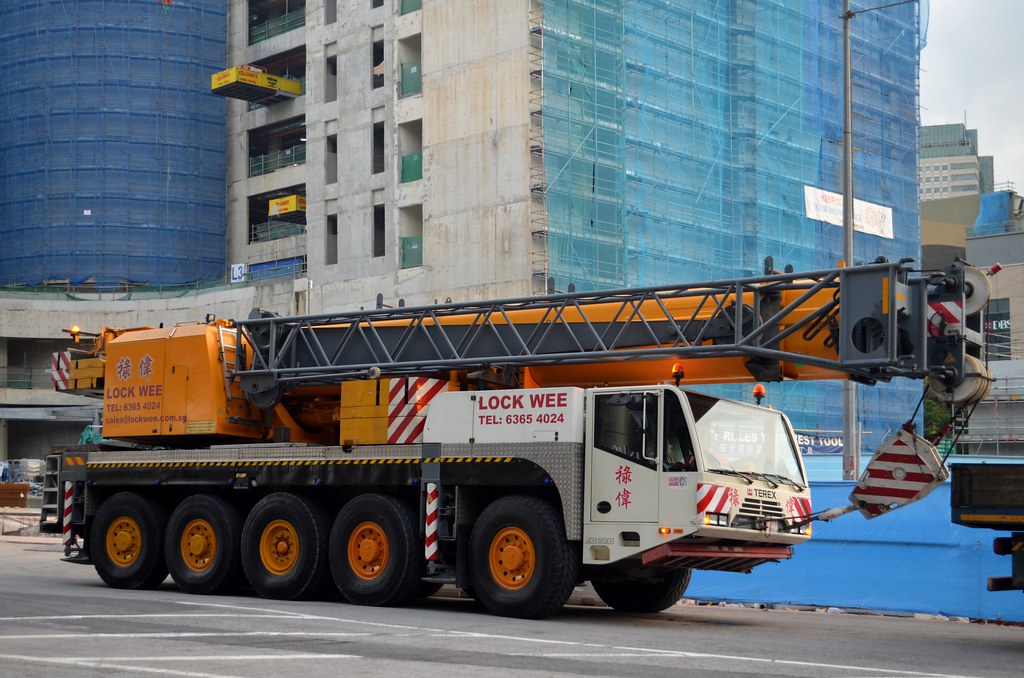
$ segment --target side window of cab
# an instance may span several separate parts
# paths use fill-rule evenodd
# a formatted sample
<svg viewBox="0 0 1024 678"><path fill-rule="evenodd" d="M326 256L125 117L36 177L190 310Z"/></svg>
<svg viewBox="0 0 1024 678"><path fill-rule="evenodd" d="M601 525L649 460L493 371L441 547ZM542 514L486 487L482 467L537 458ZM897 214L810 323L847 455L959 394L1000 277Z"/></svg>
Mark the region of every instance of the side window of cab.
<svg viewBox="0 0 1024 678"><path fill-rule="evenodd" d="M672 392L666 392L664 400L664 436L665 440L663 470L671 472L693 472L697 471L696 457L689 428L677 397Z"/></svg>
<svg viewBox="0 0 1024 678"><path fill-rule="evenodd" d="M594 447L650 468L656 468L658 453L658 396L652 393L623 393L596 396L595 402Z"/></svg>

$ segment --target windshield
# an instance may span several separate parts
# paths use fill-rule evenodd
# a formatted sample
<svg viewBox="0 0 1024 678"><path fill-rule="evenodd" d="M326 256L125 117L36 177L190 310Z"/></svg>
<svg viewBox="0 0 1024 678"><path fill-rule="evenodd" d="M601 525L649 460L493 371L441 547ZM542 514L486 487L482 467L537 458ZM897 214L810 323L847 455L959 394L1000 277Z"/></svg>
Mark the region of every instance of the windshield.
<svg viewBox="0 0 1024 678"><path fill-rule="evenodd" d="M801 485L805 484L798 460L798 454L781 413L766 409L718 399L694 393L687 393L695 421L696 438L700 443L704 469L753 474L771 474Z"/></svg>

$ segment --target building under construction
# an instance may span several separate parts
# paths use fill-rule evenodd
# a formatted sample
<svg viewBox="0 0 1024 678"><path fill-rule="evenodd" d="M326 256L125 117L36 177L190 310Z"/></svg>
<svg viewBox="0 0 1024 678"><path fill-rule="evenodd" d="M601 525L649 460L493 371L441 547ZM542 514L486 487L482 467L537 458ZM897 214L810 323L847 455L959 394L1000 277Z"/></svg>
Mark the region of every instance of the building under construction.
<svg viewBox="0 0 1024 678"><path fill-rule="evenodd" d="M842 258L843 231L832 219L842 183L842 2L794 0L462 0L234 0L223 3L105 2L79 4L74 21L55 20L67 3L45 2L0 9L6 39L48 24L77 37L79 48L66 54L65 71L117 57L126 68L96 69L89 90L103 95L102 112L122 105L129 123L153 115L152 125L117 127L128 149L150 143L154 159L150 193L182 195L182 219L136 218L106 208L86 223L53 209L32 209L30 195L46 204L56 189L44 177L21 173L14 131L24 122L12 113L29 89L18 63L43 59L57 39L5 51L7 73L0 116L5 236L32 231L46 236L0 262L0 282L9 286L0 308L38 304L47 311L46 324L2 325L12 366L11 344L59 338L61 325L152 325L217 316L242 317L255 305L289 314L362 306L412 304L746 276L761 273L766 255L797 270L830 267ZM855 191L861 201L856 260L919 258L918 181L918 54L922 45L920 4L910 3L856 15L852 21ZM71 128L75 143L37 147L47 165L90 169L65 173L72 194L85 182L103 199L144 202L114 144L90 145L87 130ZM800 430L833 435L842 428L837 384L770 386L768 402L789 412ZM862 417L868 448L911 413L918 385L863 389ZM78 116L87 109L84 91L41 107L35 125L60 125L59 106ZM182 77L197 49L220 41L219 59L201 77ZM123 96L167 76L174 89L144 101ZM118 257L130 232L133 251L148 253L154 265L139 269ZM168 147L160 131L198 135L215 135L223 156L191 136ZM67 255L85 242L96 264L87 269ZM216 215L216 194L223 198L225 219L211 228L201 216ZM227 111L211 122L194 105ZM167 215L178 203L149 200ZM86 289L89 280L123 287ZM215 177L208 172L219 161L227 169ZM195 163L176 168L177 153ZM168 72L139 67L161 62Z"/></svg>

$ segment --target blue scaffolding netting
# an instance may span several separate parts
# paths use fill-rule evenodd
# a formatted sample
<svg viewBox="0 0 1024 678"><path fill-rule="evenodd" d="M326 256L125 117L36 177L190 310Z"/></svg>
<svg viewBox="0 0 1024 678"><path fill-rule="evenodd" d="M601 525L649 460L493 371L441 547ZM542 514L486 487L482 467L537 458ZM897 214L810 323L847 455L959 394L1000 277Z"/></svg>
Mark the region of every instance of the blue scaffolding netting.
<svg viewBox="0 0 1024 678"><path fill-rule="evenodd" d="M172 4L134 0L4 2L0 11L0 71L0 201L4 217L0 223L0 284L35 284L59 282L102 287L127 283L174 285L224 277L225 266L225 100L209 94L210 74L222 68L226 46L226 7L223 1L203 0Z"/></svg>
<svg viewBox="0 0 1024 678"><path fill-rule="evenodd" d="M541 68L536 69L531 112L543 158L543 178L532 182L544 215L534 218L534 236L541 235L542 255L534 257L534 274L546 287L587 289L697 281L761 274L765 257L800 270L830 268L843 258L843 228L805 216L805 187L842 193L843 22L841 1L793 0L543 0L533 30L542 40ZM856 233L856 260L921 258L917 187L918 79L923 7L912 3L856 15L852 22L855 193L860 200L892 209L893 238ZM821 433L843 429L839 383L784 383L770 388L772 402L789 413L798 429ZM860 391L865 447L873 446L913 411L921 385L906 382ZM724 394L749 400L746 387L715 387Z"/></svg>

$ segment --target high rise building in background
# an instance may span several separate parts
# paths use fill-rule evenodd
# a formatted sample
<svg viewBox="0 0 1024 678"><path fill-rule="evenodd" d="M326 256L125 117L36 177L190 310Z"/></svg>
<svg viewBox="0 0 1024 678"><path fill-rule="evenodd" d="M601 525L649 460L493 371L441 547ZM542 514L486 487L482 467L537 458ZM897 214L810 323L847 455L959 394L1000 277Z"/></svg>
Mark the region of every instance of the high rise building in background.
<svg viewBox="0 0 1024 678"><path fill-rule="evenodd" d="M164 129L193 97L226 104L226 232L215 253L192 240L194 259L223 254L222 287L176 302L163 299L142 311L111 300L93 309L97 321L113 314L152 324L212 313L233 318L247 313L246 303L290 314L368 305L505 297L567 290L649 285L761 274L766 256L798 270L832 267L842 258L843 229L807 216L809 194L842 191L842 34L841 1L759 0L673 2L666 0L476 0L230 0L226 20L196 3L154 4L130 26L193 25L197 36L181 34L174 48L192 56L194 40L215 28L225 38L227 59L211 67L201 88L192 78L146 105ZM856 233L857 261L920 256L917 175L919 5L911 3L856 15L853 26L856 195L883 212L893 237ZM838 433L842 416L838 383L770 385L768 402L790 413L798 429ZM917 384L863 389L862 415L868 447L911 413ZM123 163L100 155L94 164L99 196L123 194ZM141 57L159 63L160 39L130 42ZM154 143L152 130L123 128L127 143ZM163 186L191 192L183 174L163 171ZM80 3L115 14L123 3ZM157 261L165 251L157 239L144 245ZM39 217L32 225L45 230L55 223ZM746 386L728 392L749 400ZM168 158L156 157L154 167L164 170ZM105 25L95 14L85 24ZM66 3L43 3L54 12Z"/></svg>
<svg viewBox="0 0 1024 678"><path fill-rule="evenodd" d="M0 66L5 74L0 89L0 209L5 216L0 223L0 285L55 283L83 289L136 284L176 285L222 278L224 266L224 201L225 105L198 87L222 61L226 46L224 2L193 0L188 11L135 0L95 0L88 2L49 2L6 2L0 8Z"/></svg>
<svg viewBox="0 0 1024 678"><path fill-rule="evenodd" d="M961 123L922 126L921 131L919 169L919 189L921 201L975 194L991 193L994 189L993 156L979 156L978 149L978 129L968 129Z"/></svg>

